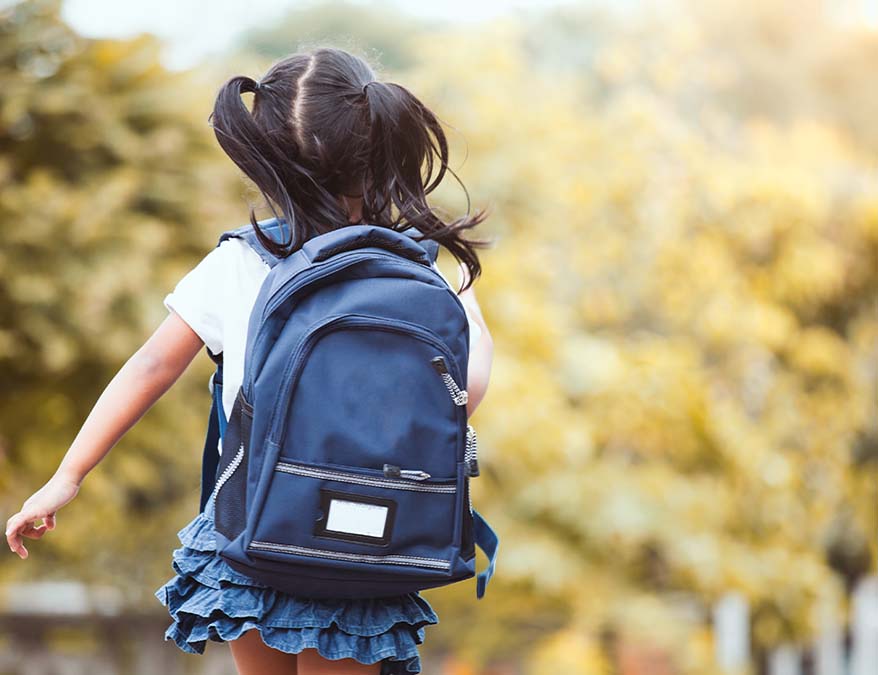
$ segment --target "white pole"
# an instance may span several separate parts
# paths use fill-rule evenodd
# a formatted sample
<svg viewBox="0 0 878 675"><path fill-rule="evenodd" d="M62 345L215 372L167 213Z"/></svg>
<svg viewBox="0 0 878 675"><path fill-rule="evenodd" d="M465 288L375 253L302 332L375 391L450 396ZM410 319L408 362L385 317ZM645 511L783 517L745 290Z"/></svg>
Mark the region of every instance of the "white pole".
<svg viewBox="0 0 878 675"><path fill-rule="evenodd" d="M853 595L852 612L852 624L851 628L853 641L852 648L851 675L875 675L878 671L878 577L874 576L865 578L858 583Z"/></svg>
<svg viewBox="0 0 878 675"><path fill-rule="evenodd" d="M771 652L769 659L769 675L801 675L800 658L799 651L792 645L786 644L778 647Z"/></svg>
<svg viewBox="0 0 878 675"><path fill-rule="evenodd" d="M816 638L814 646L815 665L815 675L845 675L845 661L843 628L838 611L838 601L835 595L830 594L826 596L817 608L817 623L819 627L819 633Z"/></svg>
<svg viewBox="0 0 878 675"><path fill-rule="evenodd" d="M727 593L720 598L714 607L713 618L716 656L717 664L722 671L733 673L744 669L748 666L750 658L749 631L749 610L746 598L738 593Z"/></svg>

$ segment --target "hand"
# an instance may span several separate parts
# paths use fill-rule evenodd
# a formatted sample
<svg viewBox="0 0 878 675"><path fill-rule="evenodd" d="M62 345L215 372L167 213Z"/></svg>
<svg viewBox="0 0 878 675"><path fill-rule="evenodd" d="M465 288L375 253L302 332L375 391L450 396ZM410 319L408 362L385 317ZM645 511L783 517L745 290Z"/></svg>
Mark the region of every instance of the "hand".
<svg viewBox="0 0 878 675"><path fill-rule="evenodd" d="M40 539L46 532L55 529L57 510L71 501L79 492L79 483L56 473L44 486L25 501L20 511L8 519L6 529L7 542L11 550L23 559L28 558L28 552L21 538ZM43 524L35 524L40 520L44 520Z"/></svg>

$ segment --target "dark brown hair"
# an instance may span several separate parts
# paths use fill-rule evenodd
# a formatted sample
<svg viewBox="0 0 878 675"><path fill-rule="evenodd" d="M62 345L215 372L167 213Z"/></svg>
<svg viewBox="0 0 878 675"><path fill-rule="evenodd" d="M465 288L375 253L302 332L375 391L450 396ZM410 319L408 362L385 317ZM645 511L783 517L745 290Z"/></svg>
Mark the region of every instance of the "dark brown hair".
<svg viewBox="0 0 878 675"><path fill-rule="evenodd" d="M259 229L252 205L249 217L261 242L275 255L287 257L311 237L351 224L337 196L363 197L362 222L399 230L416 227L424 239L436 240L470 271L464 289L480 275L481 268L475 248L485 248L490 242L463 238L462 233L486 219L485 209L469 216L469 195L458 177L448 166L448 144L438 118L403 85L377 80L374 71L364 60L339 48L321 47L309 52L292 54L275 63L259 82L248 76L234 76L222 85L209 119L221 147L261 192L277 218L276 204L291 227L289 241L279 245ZM426 196L440 184L447 170L467 193L467 215L450 222L443 221L427 203ZM242 93L254 92L252 113L243 102ZM437 159L439 164L437 176L432 177Z"/></svg>

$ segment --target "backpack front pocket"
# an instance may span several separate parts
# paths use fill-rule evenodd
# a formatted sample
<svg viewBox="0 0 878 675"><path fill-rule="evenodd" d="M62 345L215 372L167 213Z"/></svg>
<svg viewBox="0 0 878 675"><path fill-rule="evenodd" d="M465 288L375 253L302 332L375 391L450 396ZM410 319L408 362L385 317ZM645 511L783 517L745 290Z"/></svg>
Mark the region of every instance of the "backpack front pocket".
<svg viewBox="0 0 878 675"><path fill-rule="evenodd" d="M375 572L450 573L457 514L460 479L456 476L422 479L395 477L398 467L378 469L285 461L276 464L260 518L247 550L252 556L339 568L354 567ZM401 469L414 472L405 475L419 475L416 469Z"/></svg>

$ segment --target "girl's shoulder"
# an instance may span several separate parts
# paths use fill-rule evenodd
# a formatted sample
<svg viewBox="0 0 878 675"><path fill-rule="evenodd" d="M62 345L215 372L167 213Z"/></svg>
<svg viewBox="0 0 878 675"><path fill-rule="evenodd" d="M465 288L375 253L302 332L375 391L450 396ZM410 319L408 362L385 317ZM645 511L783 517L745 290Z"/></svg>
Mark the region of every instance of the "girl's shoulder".
<svg viewBox="0 0 878 675"><path fill-rule="evenodd" d="M243 238L233 237L223 240L215 249L217 255L223 259L227 265L232 265L244 271L249 271L258 276L265 276L270 269L260 256Z"/></svg>
<svg viewBox="0 0 878 675"><path fill-rule="evenodd" d="M224 240L207 253L202 259L187 275L197 278L199 286L205 289L212 287L227 293L243 284L247 286L260 282L266 277L270 269L260 256L243 239L235 237Z"/></svg>
<svg viewBox="0 0 878 675"><path fill-rule="evenodd" d="M250 246L240 238L225 239L212 249L176 283L175 287L164 298L164 307L177 313L202 339L214 354L222 352L224 328L241 311L240 307L251 302L270 269Z"/></svg>
<svg viewBox="0 0 878 675"><path fill-rule="evenodd" d="M230 273L237 269L244 270L248 269L260 273L266 273L269 268L260 257L243 239L236 237L225 239L208 251L196 265L187 273L185 277L196 276L205 280L214 277L218 279L227 278Z"/></svg>

